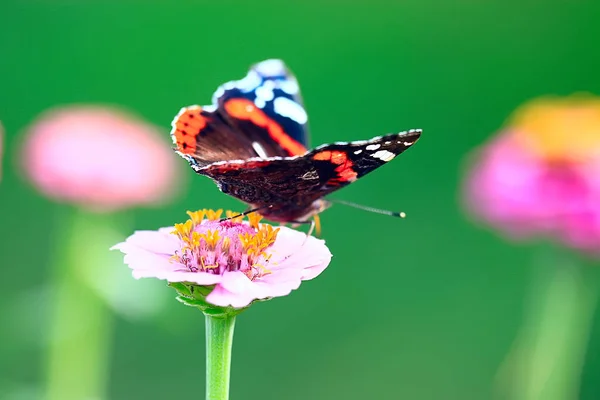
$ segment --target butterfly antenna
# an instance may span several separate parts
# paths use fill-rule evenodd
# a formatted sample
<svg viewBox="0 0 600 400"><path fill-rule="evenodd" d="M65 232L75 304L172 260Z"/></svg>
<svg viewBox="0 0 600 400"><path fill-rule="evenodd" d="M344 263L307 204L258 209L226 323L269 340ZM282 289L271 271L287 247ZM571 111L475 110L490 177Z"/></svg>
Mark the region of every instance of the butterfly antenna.
<svg viewBox="0 0 600 400"><path fill-rule="evenodd" d="M271 208L273 206L271 205L266 205L268 206L263 206L252 209L249 209L241 213L225 218L220 219L219 222L221 222L245 216L252 213Z"/></svg>
<svg viewBox="0 0 600 400"><path fill-rule="evenodd" d="M340 200L328 200L334 203L344 205L354 208L370 212L375 213L401 218L405 218L406 214L403 212L398 212L387 210L380 209L362 205L346 201Z"/></svg>

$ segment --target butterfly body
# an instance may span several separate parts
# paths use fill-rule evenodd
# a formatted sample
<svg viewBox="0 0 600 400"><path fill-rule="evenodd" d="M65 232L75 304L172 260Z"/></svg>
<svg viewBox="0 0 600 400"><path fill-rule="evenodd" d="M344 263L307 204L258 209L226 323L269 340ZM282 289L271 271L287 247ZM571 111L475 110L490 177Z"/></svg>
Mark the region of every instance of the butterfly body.
<svg viewBox="0 0 600 400"><path fill-rule="evenodd" d="M215 93L212 106L192 106L183 108L173 121L171 134L178 153L187 160L197 173L213 179L221 191L246 203L252 208L257 208L265 218L279 222L302 222L324 210L330 203L322 197L353 182L389 161L419 140L421 130L416 130L376 137L367 141L341 142L323 145L308 151L307 116L302 105L297 81L280 60L267 60L252 67L244 79L223 84Z"/></svg>

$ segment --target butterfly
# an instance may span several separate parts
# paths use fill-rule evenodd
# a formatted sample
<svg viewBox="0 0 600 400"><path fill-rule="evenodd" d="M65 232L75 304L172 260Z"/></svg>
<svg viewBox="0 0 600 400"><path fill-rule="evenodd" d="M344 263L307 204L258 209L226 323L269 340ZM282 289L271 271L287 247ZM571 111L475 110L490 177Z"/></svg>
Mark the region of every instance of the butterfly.
<svg viewBox="0 0 600 400"><path fill-rule="evenodd" d="M346 186L390 161L410 147L419 139L422 130L418 129L375 137L369 140L325 144L310 150L307 126L307 114L303 105L297 80L281 60L271 59L253 65L243 79L226 83L217 89L209 106L194 105L182 108L172 122L171 136L177 153L187 161L196 173L211 178L221 191L248 204L249 210L256 211L269 220L277 222L305 223L330 205L325 196Z"/></svg>

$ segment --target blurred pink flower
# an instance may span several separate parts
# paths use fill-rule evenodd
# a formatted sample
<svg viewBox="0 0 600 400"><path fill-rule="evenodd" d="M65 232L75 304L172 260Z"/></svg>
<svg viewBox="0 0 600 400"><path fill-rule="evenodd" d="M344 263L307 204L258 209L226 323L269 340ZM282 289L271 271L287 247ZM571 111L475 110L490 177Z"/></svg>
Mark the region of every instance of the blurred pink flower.
<svg viewBox="0 0 600 400"><path fill-rule="evenodd" d="M41 192L58 201L76 203L90 209L106 211L133 206L160 202L171 195L177 178L175 174L175 161L169 143L161 138L157 128L133 116L118 110L97 106L69 106L44 113L29 127L23 150L23 166L28 177Z"/></svg>
<svg viewBox="0 0 600 400"><path fill-rule="evenodd" d="M477 152L467 176L465 195L469 210L477 216L515 238L538 236L550 237L570 247L588 252L600 253L600 101L586 97L573 97L564 99L547 99L530 102L517 111L506 129Z"/></svg>
<svg viewBox="0 0 600 400"><path fill-rule="evenodd" d="M172 282L182 282L200 286L215 286L206 298L207 302L218 306L247 307L253 300L284 296L298 288L303 280L313 279L325 269L331 260L331 254L323 241L286 227L273 228L266 224L259 224L260 217L255 214L249 216L249 223L237 218L225 221L219 221L220 211L205 210L189 213L191 219L182 224L176 224L174 228L162 228L156 231L137 231L124 242L117 244L113 248L125 253L124 261L132 270L134 278L152 277Z"/></svg>

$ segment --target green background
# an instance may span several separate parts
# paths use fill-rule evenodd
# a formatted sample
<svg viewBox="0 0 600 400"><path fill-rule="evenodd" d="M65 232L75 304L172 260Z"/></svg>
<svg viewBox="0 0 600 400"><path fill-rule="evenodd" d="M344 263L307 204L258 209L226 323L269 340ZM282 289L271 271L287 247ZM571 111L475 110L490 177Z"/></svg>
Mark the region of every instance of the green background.
<svg viewBox="0 0 600 400"><path fill-rule="evenodd" d="M0 395L8 399L38 399L44 375L44 336L49 323L45 294L52 276L53 244L62 224L58 206L39 195L19 177L19 134L41 111L57 105L76 103L110 103L130 109L163 128L167 147L169 124L181 106L208 103L214 89L224 81L243 77L249 65L269 57L283 58L299 78L310 121L313 145L334 141L356 140L411 128L424 128L422 140L398 159L334 196L363 204L406 211L408 217L401 221L336 205L322 215L323 234L335 258L323 274L287 297L256 305L238 318L232 374L232 399L492 399L498 370L519 330L532 278L532 248L509 243L493 232L469 222L461 208L459 192L467 154L500 128L511 111L528 99L545 94L600 93L599 8L582 2L418 1L339 1L267 2L217 1L205 2L4 0L0 5L0 118L7 132L3 179L0 184L0 316ZM109 399L203 398L204 330L202 314L172 300L151 318L116 317L108 393ZM129 212L130 224L123 235L134 229L153 229L183 220L185 210L205 207L241 209L242 205L220 193L210 180L195 176L180 160L184 192L170 206ZM581 399L600 398L600 332L596 321L585 361ZM134 301L145 302L143 293Z"/></svg>

